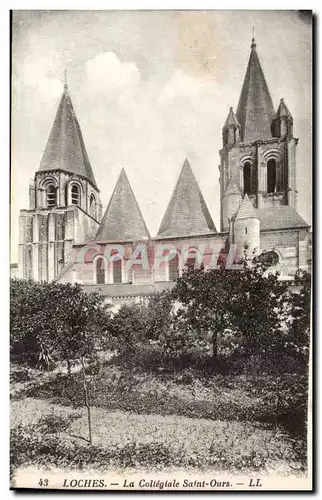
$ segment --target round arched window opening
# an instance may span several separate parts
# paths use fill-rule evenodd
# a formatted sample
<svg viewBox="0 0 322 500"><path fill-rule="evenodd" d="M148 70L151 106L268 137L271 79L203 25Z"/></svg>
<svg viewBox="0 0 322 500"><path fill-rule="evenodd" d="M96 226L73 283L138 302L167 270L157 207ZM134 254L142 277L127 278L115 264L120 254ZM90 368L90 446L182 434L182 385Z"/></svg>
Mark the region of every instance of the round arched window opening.
<svg viewBox="0 0 322 500"><path fill-rule="evenodd" d="M105 262L103 257L101 257L97 259L95 264L96 266L96 284L104 284L105 282Z"/></svg>
<svg viewBox="0 0 322 500"><path fill-rule="evenodd" d="M96 200L94 194L92 193L90 197L90 215L94 218L96 219Z"/></svg>
<svg viewBox="0 0 322 500"><path fill-rule="evenodd" d="M55 186L52 184L50 184L47 188L46 193L46 197L47 207L52 207L56 206L57 202L57 192Z"/></svg>
<svg viewBox="0 0 322 500"><path fill-rule="evenodd" d="M80 189L78 185L74 184L73 186L72 184L71 195L71 200L72 204L79 205L80 205Z"/></svg>
<svg viewBox="0 0 322 500"><path fill-rule="evenodd" d="M274 159L269 159L267 163L267 192L270 193L274 193L276 189L276 160Z"/></svg>
<svg viewBox="0 0 322 500"><path fill-rule="evenodd" d="M243 178L244 190L244 194L251 194L251 164L250 162L246 162L243 167Z"/></svg>

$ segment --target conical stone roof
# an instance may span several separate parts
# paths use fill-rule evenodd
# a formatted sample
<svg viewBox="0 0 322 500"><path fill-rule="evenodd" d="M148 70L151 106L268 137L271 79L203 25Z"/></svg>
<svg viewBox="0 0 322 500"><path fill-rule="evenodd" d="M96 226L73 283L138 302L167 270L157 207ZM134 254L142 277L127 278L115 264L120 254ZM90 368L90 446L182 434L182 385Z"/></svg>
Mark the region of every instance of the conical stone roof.
<svg viewBox="0 0 322 500"><path fill-rule="evenodd" d="M248 218L254 218L258 219L255 209L252 204L247 194L246 194L237 212L235 219L235 221Z"/></svg>
<svg viewBox="0 0 322 500"><path fill-rule="evenodd" d="M144 240L150 238L148 230L142 215L136 199L129 182L123 167L102 220L95 239L98 241L108 241L119 242Z"/></svg>
<svg viewBox="0 0 322 500"><path fill-rule="evenodd" d="M231 179L229 182L223 195L224 196L230 195L237 194L241 196L241 193L239 188L235 182Z"/></svg>
<svg viewBox="0 0 322 500"><path fill-rule="evenodd" d="M158 233L157 237L169 237L197 235L207 234L217 232L212 219L197 182L195 178L188 160L186 159L183 166L178 180L162 221Z"/></svg>
<svg viewBox="0 0 322 500"><path fill-rule="evenodd" d="M256 140L265 140L272 137L271 130L271 125L275 115L273 104L263 72L260 63L256 49L255 39L252 39L251 52L245 76L239 101L236 114L238 121L241 126L241 138L242 142L252 142Z"/></svg>
<svg viewBox="0 0 322 500"><path fill-rule="evenodd" d="M240 127L240 125L234 112L232 107L230 107L229 112L227 116L226 120L224 124L223 129L226 129L230 127L231 126Z"/></svg>
<svg viewBox="0 0 322 500"><path fill-rule="evenodd" d="M38 171L62 170L71 173L85 177L97 188L96 183L92 169L86 150L80 127L69 95L67 85L65 85L64 90L51 131L49 137L45 150L42 157Z"/></svg>
<svg viewBox="0 0 322 500"><path fill-rule="evenodd" d="M281 98L279 106L275 116L276 119L284 117L287 117L292 119L292 116L288 108L285 103L283 98Z"/></svg>

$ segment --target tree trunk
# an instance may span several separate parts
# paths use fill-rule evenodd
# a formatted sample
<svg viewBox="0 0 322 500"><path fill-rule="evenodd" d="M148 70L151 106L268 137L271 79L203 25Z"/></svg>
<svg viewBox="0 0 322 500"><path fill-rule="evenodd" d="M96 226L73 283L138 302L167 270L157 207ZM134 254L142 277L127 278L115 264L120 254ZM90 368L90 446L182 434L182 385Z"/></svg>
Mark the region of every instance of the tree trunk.
<svg viewBox="0 0 322 500"><path fill-rule="evenodd" d="M69 359L67 361L67 367L69 379L71 376L71 363Z"/></svg>
<svg viewBox="0 0 322 500"><path fill-rule="evenodd" d="M217 334L218 333L214 332L212 334L212 343L213 351L212 358L213 370L216 370L218 365L217 348Z"/></svg>
<svg viewBox="0 0 322 500"><path fill-rule="evenodd" d="M92 436L91 417L91 413L89 403L87 387L86 381L85 368L85 364L84 357L82 357L81 360L82 360L83 380L83 384L84 394L85 404L87 408L88 418L89 438L89 443L92 444Z"/></svg>

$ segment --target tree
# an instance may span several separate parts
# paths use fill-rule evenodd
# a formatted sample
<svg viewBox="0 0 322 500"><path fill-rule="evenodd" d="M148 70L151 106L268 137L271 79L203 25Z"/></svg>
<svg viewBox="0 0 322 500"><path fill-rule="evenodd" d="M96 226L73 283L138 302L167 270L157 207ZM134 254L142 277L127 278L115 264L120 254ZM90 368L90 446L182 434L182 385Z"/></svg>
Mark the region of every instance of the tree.
<svg viewBox="0 0 322 500"><path fill-rule="evenodd" d="M173 305L173 298L170 291L164 291L161 293L154 293L149 299L148 304L142 307L142 311L144 335L145 339L158 340L160 336L168 331L172 322L172 316L171 316Z"/></svg>
<svg viewBox="0 0 322 500"><path fill-rule="evenodd" d="M311 311L311 275L309 272L300 270L296 273L294 281L295 289L291 295L291 326L289 330L288 341L288 345L291 350L297 352L299 357L307 357L310 339Z"/></svg>
<svg viewBox="0 0 322 500"><path fill-rule="evenodd" d="M87 408L88 416L89 438L90 444L92 444L91 416L88 389L86 380L85 363L85 358L93 358L96 350L100 345L108 322L108 307L105 303L107 298L103 295L95 292L88 294L84 292L79 284L74 285L68 284L50 283L48 286L48 292L47 299L49 303L54 304L55 310L54 316L57 330L57 335L55 340L47 338L47 342L60 352L61 358L66 360L70 375L70 361L74 358L78 359L81 363L83 379L84 401Z"/></svg>
<svg viewBox="0 0 322 500"><path fill-rule="evenodd" d="M201 333L205 331L210 333L212 337L213 355L213 363L215 367L218 363L217 354L217 341L219 333L223 333L227 329L238 331L242 339L242 349L244 353L257 351L270 350L280 341L283 330L283 324L288 318L289 293L287 284L278 279L278 273L267 273L272 262L265 257L242 258L240 262L241 268L237 269L226 268L225 262L221 262L219 266L215 269L206 270L202 268L198 269L187 267L178 279L172 291L174 299L179 301L181 305L179 312L193 328Z"/></svg>
<svg viewBox="0 0 322 500"><path fill-rule="evenodd" d="M12 279L10 285L10 350L11 354L14 358L34 366L40 361L39 356L46 352L46 348L42 343L45 328L51 331L54 335L53 325L52 321L49 321L48 308L46 302L46 285L29 280Z"/></svg>
<svg viewBox="0 0 322 500"><path fill-rule="evenodd" d="M88 294L81 289L80 285L57 283L36 283L31 281L13 280L11 284L11 334L12 348L21 342L26 355L30 355L32 359L36 355L41 359L53 353L60 359L67 362L69 376L71 373L71 361L76 359L81 363L83 378L84 399L88 412L89 434L90 443L92 440L90 405L85 370L85 363L87 359L92 359L101 344L109 322L109 313L105 295L95 293Z"/></svg>

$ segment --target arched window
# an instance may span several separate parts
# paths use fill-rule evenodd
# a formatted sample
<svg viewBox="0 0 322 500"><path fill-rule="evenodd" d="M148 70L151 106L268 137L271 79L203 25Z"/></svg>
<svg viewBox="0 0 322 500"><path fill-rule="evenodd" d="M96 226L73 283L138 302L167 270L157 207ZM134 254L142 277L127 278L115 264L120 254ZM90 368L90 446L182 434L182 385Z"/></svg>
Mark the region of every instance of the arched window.
<svg viewBox="0 0 322 500"><path fill-rule="evenodd" d="M175 281L179 276L179 261L178 254L176 254L169 262L169 281Z"/></svg>
<svg viewBox="0 0 322 500"><path fill-rule="evenodd" d="M122 283L122 259L117 260L113 261L112 260L113 272L113 283Z"/></svg>
<svg viewBox="0 0 322 500"><path fill-rule="evenodd" d="M96 200L94 194L92 193L90 197L90 214L95 220L96 218Z"/></svg>
<svg viewBox="0 0 322 500"><path fill-rule="evenodd" d="M276 188L276 160L274 159L270 159L267 163L267 192L270 193L274 193Z"/></svg>
<svg viewBox="0 0 322 500"><path fill-rule="evenodd" d="M105 264L104 259L105 258L101 257L97 259L95 263L96 267L96 283L99 284L104 284L105 282Z"/></svg>
<svg viewBox="0 0 322 500"><path fill-rule="evenodd" d="M250 194L251 192L251 164L250 162L246 162L243 167L243 178L244 190L244 194Z"/></svg>
<svg viewBox="0 0 322 500"><path fill-rule="evenodd" d="M197 259L199 259L198 254L199 253L197 248L191 247L182 251L181 258L182 258L181 263L181 265L183 265L185 270L191 270L197 268L198 268L198 263Z"/></svg>
<svg viewBox="0 0 322 500"><path fill-rule="evenodd" d="M46 192L47 207L52 207L56 206L57 202L57 192L55 186L52 184L51 184L47 187Z"/></svg>
<svg viewBox="0 0 322 500"><path fill-rule="evenodd" d="M79 205L80 205L80 189L78 185L74 184L72 185L71 194L71 200L72 204Z"/></svg>

